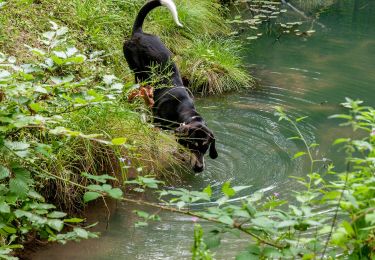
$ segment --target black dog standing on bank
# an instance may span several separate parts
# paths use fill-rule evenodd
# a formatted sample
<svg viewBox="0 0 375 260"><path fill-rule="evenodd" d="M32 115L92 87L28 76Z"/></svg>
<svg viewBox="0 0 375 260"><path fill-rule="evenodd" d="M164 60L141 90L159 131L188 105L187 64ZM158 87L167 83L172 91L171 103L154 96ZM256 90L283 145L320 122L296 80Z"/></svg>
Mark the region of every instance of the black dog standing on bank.
<svg viewBox="0 0 375 260"><path fill-rule="evenodd" d="M212 159L216 159L218 156L215 146L215 137L195 108L193 101L183 84L179 71L176 65L172 60L172 53L161 41L157 36L144 33L142 27L145 18L150 11L159 6L165 6L170 10L177 25L182 26L179 21L175 4L172 0L152 0L145 4L138 13L133 28L131 39L124 43L124 54L130 68L135 74L136 82L145 82L151 80L152 74L151 68L157 64L160 72L170 72L168 82L163 81L159 82L165 85L171 83L173 87L167 87L155 88L154 95L155 104L152 109L155 123L159 124L162 128L169 129L173 128L178 138L179 143L190 150L192 154L191 158L191 162L194 172L200 172L204 170L204 155L209 149L209 154Z"/></svg>

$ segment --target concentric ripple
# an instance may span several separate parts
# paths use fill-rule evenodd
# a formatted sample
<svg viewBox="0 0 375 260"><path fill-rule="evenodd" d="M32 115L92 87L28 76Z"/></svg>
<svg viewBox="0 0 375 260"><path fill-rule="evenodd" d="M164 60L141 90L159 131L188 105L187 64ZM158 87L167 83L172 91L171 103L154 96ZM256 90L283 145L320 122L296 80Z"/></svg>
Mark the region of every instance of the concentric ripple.
<svg viewBox="0 0 375 260"><path fill-rule="evenodd" d="M199 102L200 110L208 124L215 134L217 141L217 147L220 157L216 160L207 159L207 170L202 174L196 176L192 185L200 188L209 184L214 187L220 187L225 181L231 181L232 185L250 185L252 191L268 188L275 188L288 181L288 176L300 174L304 164L304 160L290 160L300 147L296 142L289 140L293 133L290 125L278 121L278 117L274 115L276 106L282 106L291 116L298 117L301 112L288 106L286 102L291 96L307 106L312 102L298 98L298 93L277 87L266 85L260 90L222 98L216 98L211 101L209 107L205 107ZM302 133L312 140L314 127L307 123L300 126ZM217 194L221 190L217 188Z"/></svg>

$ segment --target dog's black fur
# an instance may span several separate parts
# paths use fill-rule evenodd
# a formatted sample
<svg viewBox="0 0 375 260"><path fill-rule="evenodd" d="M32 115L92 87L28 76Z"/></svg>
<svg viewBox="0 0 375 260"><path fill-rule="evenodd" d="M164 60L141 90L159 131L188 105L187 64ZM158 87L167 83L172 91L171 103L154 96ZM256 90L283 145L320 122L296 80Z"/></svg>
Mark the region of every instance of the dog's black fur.
<svg viewBox="0 0 375 260"><path fill-rule="evenodd" d="M156 65L159 66L159 70L163 72L170 72L169 76L173 87L167 87L155 88L154 95L155 104L152 109L154 117L154 122L158 124L163 128L173 128L178 138L179 143L189 149L192 153L192 167L195 172L201 172L204 168L204 155L209 148L209 154L212 159L219 157L215 147L215 137L195 108L194 103L187 90L184 86L178 69L176 65L172 60L172 53L161 41L157 36L149 34L143 32L142 27L145 18L150 11L157 7L162 5L159 0L153 0L144 5L138 14L134 24L131 39L124 43L124 54L130 68L135 74L136 82L145 82L151 80L152 74L151 68ZM161 83L167 84L164 80Z"/></svg>

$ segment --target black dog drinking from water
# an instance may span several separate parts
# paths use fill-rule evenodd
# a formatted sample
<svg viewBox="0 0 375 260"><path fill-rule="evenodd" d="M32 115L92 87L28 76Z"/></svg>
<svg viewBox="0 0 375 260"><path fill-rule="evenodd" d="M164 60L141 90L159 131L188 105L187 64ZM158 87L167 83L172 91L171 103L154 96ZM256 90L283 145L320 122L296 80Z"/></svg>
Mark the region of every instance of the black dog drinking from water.
<svg viewBox="0 0 375 260"><path fill-rule="evenodd" d="M212 159L219 157L215 147L215 138L212 132L206 125L202 117L197 113L192 99L184 86L178 69L176 65L172 60L172 54L169 49L165 46L157 36L144 33L142 27L145 18L150 11L159 6L164 6L168 8L172 14L177 25L182 26L179 21L175 4L172 0L152 0L143 6L137 16L133 28L131 39L124 43L124 51L125 57L131 69L135 74L136 82L143 82L150 81L153 74L152 67L157 65L160 71L164 72L169 71L169 82L162 81L158 83L166 84L172 83L173 87L164 87L156 88L154 92L154 97L155 103L152 109L154 117L154 122L158 124L163 128L168 129L173 128L178 138L179 143L190 150L192 154L191 158L191 162L194 172L200 172L204 170L204 155L209 149L209 154Z"/></svg>

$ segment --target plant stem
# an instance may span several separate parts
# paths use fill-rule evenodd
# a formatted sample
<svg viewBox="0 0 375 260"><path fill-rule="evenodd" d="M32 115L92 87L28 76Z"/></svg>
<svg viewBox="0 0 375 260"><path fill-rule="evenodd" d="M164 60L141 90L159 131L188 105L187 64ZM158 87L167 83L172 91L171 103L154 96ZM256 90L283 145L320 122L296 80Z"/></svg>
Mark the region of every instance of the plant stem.
<svg viewBox="0 0 375 260"><path fill-rule="evenodd" d="M346 189L347 184L349 176L350 165L350 161L348 162L347 163L347 167L346 171L345 180L344 186L341 193L336 207L334 217L333 217L330 231L324 247L323 253L321 258L324 259L325 254L328 247L329 242L330 242L333 231L334 228L336 223L340 206L341 201L343 197L344 192Z"/></svg>

